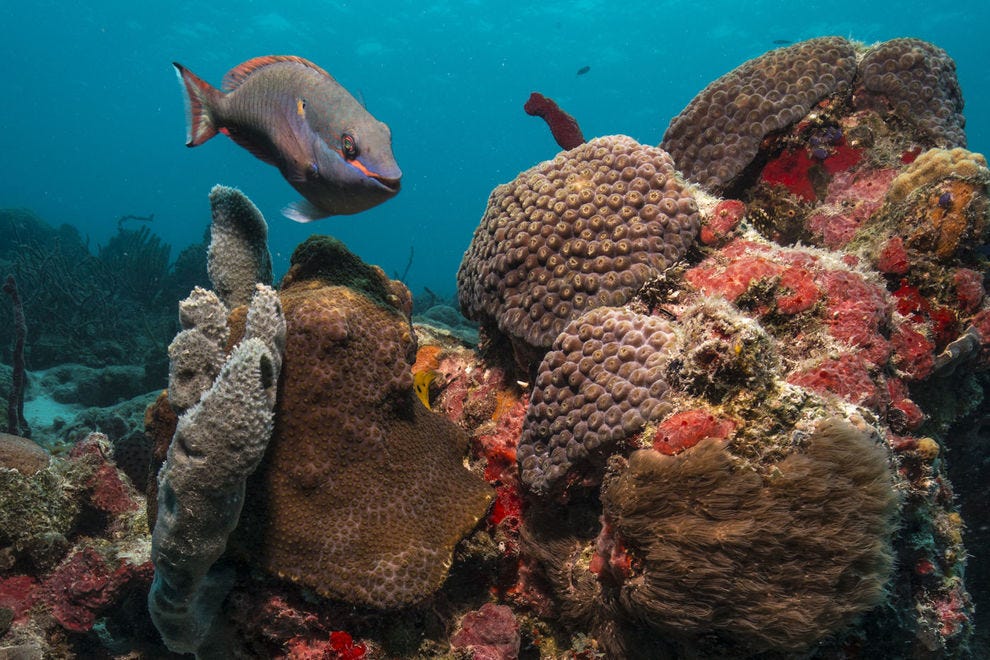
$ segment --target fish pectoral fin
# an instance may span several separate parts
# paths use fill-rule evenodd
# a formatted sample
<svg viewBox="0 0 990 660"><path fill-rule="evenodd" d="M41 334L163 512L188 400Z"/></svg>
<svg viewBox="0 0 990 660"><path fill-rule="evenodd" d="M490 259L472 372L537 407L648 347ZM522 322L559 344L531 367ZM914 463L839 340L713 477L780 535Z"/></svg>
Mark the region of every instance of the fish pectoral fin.
<svg viewBox="0 0 990 660"><path fill-rule="evenodd" d="M306 223L333 215L306 200L300 200L289 205L282 209L283 215L299 223Z"/></svg>
<svg viewBox="0 0 990 660"><path fill-rule="evenodd" d="M294 162L288 164L283 169L283 175L286 180L292 184L303 183L311 181L318 176L318 165L314 162L304 163Z"/></svg>

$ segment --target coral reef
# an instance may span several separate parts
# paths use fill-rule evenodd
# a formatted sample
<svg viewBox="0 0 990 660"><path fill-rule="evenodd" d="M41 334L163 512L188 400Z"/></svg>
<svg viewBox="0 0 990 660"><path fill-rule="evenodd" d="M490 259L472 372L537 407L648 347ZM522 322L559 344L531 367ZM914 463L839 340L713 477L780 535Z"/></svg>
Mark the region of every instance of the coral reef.
<svg viewBox="0 0 990 660"><path fill-rule="evenodd" d="M660 146L670 153L678 169L689 179L714 192L724 191L756 157L765 136L797 122L819 101L835 93L850 90L856 71L856 51L851 43L839 37L821 37L775 50L747 62L710 84L692 100L682 112L672 120Z"/></svg>
<svg viewBox="0 0 990 660"><path fill-rule="evenodd" d="M22 441L15 446L3 439L0 461L0 653L16 657L87 657L103 647L102 640L113 634L116 653L157 653L142 602L151 582L148 536L140 496L130 487L109 459L109 444L105 436L93 434L75 444L67 456L49 458L47 453Z"/></svg>
<svg viewBox="0 0 990 660"><path fill-rule="evenodd" d="M832 176L858 162L860 156L831 119L832 112L844 112L850 107L872 113L880 122L872 127L866 122L854 122L856 143L874 139L878 126L899 123L912 129L896 131L916 144L928 147L965 147L963 103L952 59L940 48L917 39L897 39L868 47L837 37L821 37L775 50L749 61L705 87L670 124L660 146L671 154L679 171L711 192L734 194L735 189L745 189L755 169L767 182L785 185L805 200L815 200L815 176ZM805 136L808 149L795 149L778 135L794 127Z"/></svg>
<svg viewBox="0 0 990 660"><path fill-rule="evenodd" d="M639 144L626 136L609 136L593 140L521 174L512 182L496 188L458 271L458 294L462 311L489 331L509 336L522 366L536 363L565 325L590 307L624 304L649 278L657 276L683 256L695 238L699 224L698 205L664 151Z"/></svg>
<svg viewBox="0 0 990 660"><path fill-rule="evenodd" d="M671 139L685 131L677 162L698 184L685 184L666 153L617 135L582 144L496 188L458 273L458 303L482 325L478 348L464 342L464 320L428 290L413 324L410 291L326 236L300 244L278 295L266 288L255 306L239 305L252 274L266 272L263 233L230 240L213 271L236 270L229 301L199 288L180 307L181 328L170 349L170 386L145 413L146 438L126 433L137 398L108 413L85 411L61 431L69 437L99 423L121 437L89 436L65 455L45 452L24 439L0 435L0 652L40 657L166 656L148 608L171 646L224 657L694 658L984 657L978 617L986 597L986 388L990 371L990 304L985 289L990 173L982 156L966 151L955 67L943 50L909 38L867 47L829 36L775 51L712 83L671 126ZM150 547L142 502L128 484L141 482L148 437L156 441L149 518L157 523ZM23 214L0 214L17 236L43 247L44 225ZM83 395L56 379L65 369L48 373L47 391L72 400ZM250 220L253 206L238 193L219 189ZM19 258L0 241L0 262Z"/></svg>
<svg viewBox="0 0 990 660"><path fill-rule="evenodd" d="M626 310L608 307L593 309L569 324L561 333L539 367L517 452L523 484L538 492L544 492L567 472L571 465L588 458L589 454L601 448L608 453L621 440L640 430L646 422L659 418L668 410L663 400L668 388L664 376L668 360L664 351L674 340L674 331L668 319L638 315Z"/></svg>
<svg viewBox="0 0 990 660"><path fill-rule="evenodd" d="M150 389L164 385L166 365L163 350L177 330L172 305L187 294L192 285L205 283L205 253L186 250L175 263L169 265L169 247L144 226L139 230L120 229L94 256L76 229L66 224L56 228L27 212L14 209L0 209L0 271L13 274L21 291L26 319L43 320L29 324L25 345L25 360L31 369L43 369L65 363L78 363L99 369L109 364L130 364L144 367ZM9 307L0 306L0 346L9 346L15 334Z"/></svg>

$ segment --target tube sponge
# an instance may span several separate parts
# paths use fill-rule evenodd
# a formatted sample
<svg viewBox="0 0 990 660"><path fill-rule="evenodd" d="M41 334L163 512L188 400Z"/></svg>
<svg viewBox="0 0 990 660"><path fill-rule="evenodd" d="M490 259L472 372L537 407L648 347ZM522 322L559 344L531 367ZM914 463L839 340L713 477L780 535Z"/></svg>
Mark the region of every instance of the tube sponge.
<svg viewBox="0 0 990 660"><path fill-rule="evenodd" d="M226 549L227 539L238 522L245 495L245 481L261 460L273 430L276 386L286 328L277 295L270 287L258 285L249 313L246 338L233 349L209 390L180 416L165 464L158 476L158 515L152 538L152 557L156 573L148 598L150 613L167 646L175 652L196 652L209 638L213 618L230 584L224 573L213 566Z"/></svg>
<svg viewBox="0 0 990 660"><path fill-rule="evenodd" d="M633 556L633 574L618 585L617 600L630 618L648 621L657 631L692 645L714 632L748 652L774 651L797 652L838 631L883 599L893 560L890 543L895 527L897 504L887 453L868 435L841 419L822 420L805 448L782 459L765 477L740 465L723 441L708 439L677 456L665 456L651 450L635 451L625 467L607 479L603 494L606 522Z"/></svg>
<svg viewBox="0 0 990 660"><path fill-rule="evenodd" d="M258 208L238 189L216 184L211 191L209 197L212 211L211 238L208 254L208 271L213 287L228 309L249 303L256 283L271 284L273 279L271 258L267 242L267 223Z"/></svg>
<svg viewBox="0 0 990 660"><path fill-rule="evenodd" d="M225 349L229 334L226 309L216 294L200 287L195 287L188 297L179 304L180 323L183 329L178 333L169 346L168 351L170 361L168 394L170 406L178 413L183 412L196 403L213 382L226 360Z"/></svg>

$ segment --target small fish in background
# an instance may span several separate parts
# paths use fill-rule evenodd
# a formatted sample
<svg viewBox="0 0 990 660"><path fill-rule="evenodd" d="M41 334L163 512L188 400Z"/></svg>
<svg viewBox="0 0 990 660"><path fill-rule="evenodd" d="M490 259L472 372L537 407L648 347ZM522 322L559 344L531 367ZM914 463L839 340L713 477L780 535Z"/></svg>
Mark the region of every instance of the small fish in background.
<svg viewBox="0 0 990 660"><path fill-rule="evenodd" d="M299 222L307 222L332 215L359 213L389 199L399 192L401 173L392 153L390 129L374 117L325 70L302 58L293 56L263 56L244 62L227 73L220 89L214 88L178 63L173 63L185 93L188 123L187 146L198 146L221 132L261 160L277 167L284 177L305 199L282 209L286 216Z"/></svg>
<svg viewBox="0 0 990 660"><path fill-rule="evenodd" d="M587 74L590 70L590 66L586 65L584 66L583 66L577 70L576 75L582 75Z"/></svg>
<svg viewBox="0 0 990 660"><path fill-rule="evenodd" d="M775 45L788 45L794 43L790 40L784 39L775 39L771 42Z"/></svg>

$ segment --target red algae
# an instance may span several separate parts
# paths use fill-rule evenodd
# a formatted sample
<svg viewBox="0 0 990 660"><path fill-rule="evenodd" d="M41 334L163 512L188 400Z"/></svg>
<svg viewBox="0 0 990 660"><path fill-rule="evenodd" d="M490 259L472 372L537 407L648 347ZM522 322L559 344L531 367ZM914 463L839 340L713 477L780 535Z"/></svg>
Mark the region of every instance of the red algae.
<svg viewBox="0 0 990 660"><path fill-rule="evenodd" d="M782 186L796 196L808 202L814 202L817 198L815 188L809 176L811 168L817 166L819 162L809 157L806 150L801 148L784 151L776 158L767 163L761 174L761 180L770 185Z"/></svg>
<svg viewBox="0 0 990 660"><path fill-rule="evenodd" d="M871 375L870 365L857 355L844 355L837 358L826 359L815 367L802 369L792 373L787 377L788 382L822 393L830 393L835 394L852 403L879 410L882 402L881 393Z"/></svg>
<svg viewBox="0 0 990 660"><path fill-rule="evenodd" d="M12 622L17 623L25 621L30 610L36 598L36 590L38 583L34 577L27 575L14 575L4 578L0 577L0 608L10 610L12 614Z"/></svg>
<svg viewBox="0 0 990 660"><path fill-rule="evenodd" d="M903 275L907 273L910 268L910 259L905 248L903 240L900 236L893 236L885 242L875 260L875 265L880 272L890 275Z"/></svg>
<svg viewBox="0 0 990 660"><path fill-rule="evenodd" d="M724 244L736 230L745 214L746 210L745 204L738 200L730 199L720 201L711 214L704 219L700 230L699 239L705 245L714 246Z"/></svg>
<svg viewBox="0 0 990 660"><path fill-rule="evenodd" d="M730 437L735 429L735 423L728 419L720 418L703 409L695 409L677 412L663 420L659 425L653 439L653 448L662 454L673 455L692 447L702 440L708 438L724 439Z"/></svg>
<svg viewBox="0 0 990 660"><path fill-rule="evenodd" d="M519 656L521 637L518 623L510 607L486 602L480 609L468 613L462 618L459 629L451 638L451 645L455 650L468 653L473 660L513 660Z"/></svg>
<svg viewBox="0 0 990 660"><path fill-rule="evenodd" d="M957 268L952 275L952 281L956 298L962 310L966 312L972 312L979 308L985 298L985 292L982 274L969 268Z"/></svg>

